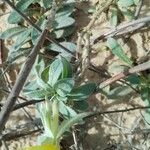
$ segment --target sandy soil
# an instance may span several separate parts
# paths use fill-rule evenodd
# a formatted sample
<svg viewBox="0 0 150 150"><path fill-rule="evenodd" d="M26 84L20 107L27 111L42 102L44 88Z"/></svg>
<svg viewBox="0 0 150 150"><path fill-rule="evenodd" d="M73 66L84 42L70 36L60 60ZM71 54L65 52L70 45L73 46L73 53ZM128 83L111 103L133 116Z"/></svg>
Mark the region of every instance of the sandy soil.
<svg viewBox="0 0 150 150"><path fill-rule="evenodd" d="M91 119L87 120L84 126L84 131L78 136L83 143L83 149L86 150L131 150L129 149L149 150L150 146L150 136L142 130L147 128L144 122L140 111L139 110L131 112L114 114L96 117ZM139 105L143 105L143 103L137 94L130 94L127 96L122 97L117 100L109 99L99 93L93 96L89 97L90 109L104 110L108 110L123 109L132 106ZM109 73L113 75L120 71L123 68L111 69L121 64L121 63L117 58L112 56L110 52L105 49L105 41L102 41L93 46L92 44L91 63L98 68L103 69L103 68L108 69ZM119 41L125 50L127 55L130 57L132 56L139 60L143 58L150 49L150 31L145 30L145 31L134 33L128 43L129 44L124 44L124 41L120 38ZM85 27L90 20L90 14L88 17L87 13L88 7L97 2L91 0L89 4L86 2L80 3L76 6L78 10L75 13L77 31L78 31ZM107 31L110 26L108 22L106 21L107 19L106 13L102 13L99 17L92 31L92 35L91 39L102 33ZM10 129L14 128L19 124L23 124L27 121L30 121L28 117L21 111L15 111L11 116L6 128ZM35 141L36 136L28 136L24 138L20 138L13 141L8 142L10 150L18 150L26 145L32 145ZM100 82L106 79L102 76L97 74L91 71L87 71L85 75L84 80L91 80L95 82ZM150 5L149 0L145 0L144 5L141 12L140 17L150 15ZM6 22L7 15L1 17L0 26L2 31L11 26ZM33 108L27 108L29 112L30 109L31 116L35 116ZM78 35L76 35L71 39L75 41ZM3 146L1 149L2 150L6 149ZM8 13L11 9L7 9ZM81 127L78 129L82 131Z"/></svg>

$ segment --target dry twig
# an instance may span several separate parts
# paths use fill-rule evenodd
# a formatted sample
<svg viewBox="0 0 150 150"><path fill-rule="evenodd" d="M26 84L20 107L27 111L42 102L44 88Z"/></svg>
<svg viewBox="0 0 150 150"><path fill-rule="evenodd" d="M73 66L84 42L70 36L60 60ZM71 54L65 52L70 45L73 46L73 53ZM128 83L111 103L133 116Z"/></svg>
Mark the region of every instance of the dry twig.
<svg viewBox="0 0 150 150"><path fill-rule="evenodd" d="M146 23L150 22L150 16L147 16L149 17L140 18L136 20L134 20L130 22L126 23L122 25L117 26L117 27L114 28L116 29L110 29L112 30L108 31L105 33L101 35L95 39L94 39L92 43L96 44L97 42L103 39L105 39L109 37L116 36L128 33L136 30L146 25Z"/></svg>
<svg viewBox="0 0 150 150"><path fill-rule="evenodd" d="M122 79L131 74L140 72L146 70L150 68L150 61L148 61L146 62L133 67L126 71L118 74L112 77L101 83L100 82L99 88L103 88L121 79Z"/></svg>

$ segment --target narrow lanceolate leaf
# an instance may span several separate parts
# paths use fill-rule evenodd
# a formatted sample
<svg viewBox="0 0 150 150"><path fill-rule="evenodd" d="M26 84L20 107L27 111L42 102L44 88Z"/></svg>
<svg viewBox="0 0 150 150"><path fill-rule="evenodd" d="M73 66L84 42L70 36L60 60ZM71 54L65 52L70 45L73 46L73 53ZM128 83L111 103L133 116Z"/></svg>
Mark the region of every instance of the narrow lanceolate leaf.
<svg viewBox="0 0 150 150"><path fill-rule="evenodd" d="M16 6L19 10L24 11L28 8L29 5L38 1L40 0L20 0L16 5ZM13 11L8 18L8 22L11 24L14 24L20 22L22 18L16 11Z"/></svg>
<svg viewBox="0 0 150 150"><path fill-rule="evenodd" d="M71 64L63 57L61 57L61 61L63 66L62 76L62 80L64 78L71 78L73 76L73 72Z"/></svg>
<svg viewBox="0 0 150 150"><path fill-rule="evenodd" d="M96 89L96 85L93 83L90 83L86 84L72 90L70 94L68 94L68 99L71 99L77 101L84 100L88 98L92 93L93 95L93 93Z"/></svg>
<svg viewBox="0 0 150 150"><path fill-rule="evenodd" d="M132 65L132 61L126 56L122 48L119 44L115 39L110 37L110 38L107 39L107 43L108 47L112 50L112 53L118 57L120 58L118 59L120 59L126 63L131 66Z"/></svg>
<svg viewBox="0 0 150 150"><path fill-rule="evenodd" d="M64 133L65 132L72 126L76 123L77 123L87 116L91 114L90 112L83 112L85 113L78 114L74 117L70 119L64 123L62 123L62 126L61 126L59 131L57 135L57 139L59 139Z"/></svg>
<svg viewBox="0 0 150 150"><path fill-rule="evenodd" d="M58 130L59 124L59 114L58 105L58 101L55 99L52 104L52 116L51 116L53 121L51 123L51 128L53 129L51 129L53 133L54 137L55 137Z"/></svg>
<svg viewBox="0 0 150 150"><path fill-rule="evenodd" d="M48 137L52 139L54 138L53 131L52 133L51 126L52 119L51 116L51 108L52 110L51 106L51 102L47 100L46 99L45 103L41 103L37 105L37 109L39 113L41 119L44 129L44 136Z"/></svg>
<svg viewBox="0 0 150 150"><path fill-rule="evenodd" d="M60 59L56 59L50 66L49 72L49 76L48 83L49 84L53 87L55 83L56 83L60 76L62 72L63 68L62 64Z"/></svg>
<svg viewBox="0 0 150 150"><path fill-rule="evenodd" d="M62 79L57 82L54 86L55 89L57 93L58 94L63 97L67 96L67 93L68 95L71 91L74 85L74 80L71 78L64 78L66 79Z"/></svg>
<svg viewBox="0 0 150 150"><path fill-rule="evenodd" d="M14 27L9 29L8 29L0 34L0 39L5 39L14 38L12 37L17 36L21 33L27 30L25 29L27 28L21 27Z"/></svg>
<svg viewBox="0 0 150 150"><path fill-rule="evenodd" d="M111 26L116 26L118 22L118 15L117 8L115 6L111 6L110 8L110 12L108 13L110 13L110 17L109 21Z"/></svg>
<svg viewBox="0 0 150 150"><path fill-rule="evenodd" d="M134 4L134 0L119 0L118 3L119 6L122 7L128 7L133 5Z"/></svg>

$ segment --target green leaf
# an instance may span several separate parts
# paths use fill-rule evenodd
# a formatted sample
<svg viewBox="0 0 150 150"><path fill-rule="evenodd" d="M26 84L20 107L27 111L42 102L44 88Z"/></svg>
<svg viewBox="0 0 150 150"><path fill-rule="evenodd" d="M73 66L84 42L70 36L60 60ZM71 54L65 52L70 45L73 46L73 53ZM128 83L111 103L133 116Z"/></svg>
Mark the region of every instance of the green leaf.
<svg viewBox="0 0 150 150"><path fill-rule="evenodd" d="M67 0L66 3L66 5L70 5L70 6L74 5L76 1L74 0Z"/></svg>
<svg viewBox="0 0 150 150"><path fill-rule="evenodd" d="M150 88L145 86L146 87L141 88L141 97L143 101L148 100L150 101Z"/></svg>
<svg viewBox="0 0 150 150"><path fill-rule="evenodd" d="M40 67L40 65L37 65L35 68L36 77L37 81L36 79L38 85L42 88L50 93L53 93L53 91L51 87L51 86L41 79L41 77L39 73Z"/></svg>
<svg viewBox="0 0 150 150"><path fill-rule="evenodd" d="M51 7L52 1L53 0L42 0L42 5L45 7L43 8L47 8L46 9Z"/></svg>
<svg viewBox="0 0 150 150"><path fill-rule="evenodd" d="M61 61L63 65L62 78L62 79L65 78L71 78L73 76L73 72L71 64L63 57L61 57Z"/></svg>
<svg viewBox="0 0 150 150"><path fill-rule="evenodd" d="M93 94L96 89L96 85L93 83L87 83L89 84L82 85L79 87L72 90L70 94L68 94L68 99L72 99L73 100L78 101L87 99L91 94Z"/></svg>
<svg viewBox="0 0 150 150"><path fill-rule="evenodd" d="M49 72L50 66L48 66L42 71L41 75L41 79L46 82L48 81Z"/></svg>
<svg viewBox="0 0 150 150"><path fill-rule="evenodd" d="M70 59L71 55L72 54L68 54L68 52L64 51L65 50L61 48L55 44L51 44L48 48L48 49L61 53L62 56L66 58L68 59L66 60ZM74 43L68 42L61 42L60 44L68 49L73 52L75 52L76 46Z"/></svg>
<svg viewBox="0 0 150 150"><path fill-rule="evenodd" d="M40 34L39 31L37 31L34 27L31 33L31 37L33 45L34 44L36 43ZM40 17L40 18L36 23L36 25L42 29L45 27L46 21L45 17L44 16Z"/></svg>
<svg viewBox="0 0 150 150"><path fill-rule="evenodd" d="M38 1L40 0L20 0L16 5L17 9L18 9L23 12L27 9L29 5ZM19 23L22 19L22 17L15 11L13 11L8 18L8 23L12 24Z"/></svg>
<svg viewBox="0 0 150 150"><path fill-rule="evenodd" d="M64 16L70 16L73 12L74 7L69 5L67 5L63 7L58 10L55 16L56 18Z"/></svg>
<svg viewBox="0 0 150 150"><path fill-rule="evenodd" d="M50 137L45 133L39 136L38 137L37 142L39 145L51 143L53 142L53 136ZM39 147L38 146L33 148L36 148L34 149L32 150L38 150ZM41 150L41 146L42 147L41 145L40 150Z"/></svg>
<svg viewBox="0 0 150 150"><path fill-rule="evenodd" d="M76 123L77 123L83 119L84 118L91 114L90 112L83 112L85 113L78 114L72 118L67 121L64 122L66 123L62 123L62 127L61 125L59 132L58 130L57 139L60 139L65 132L69 130L68 129Z"/></svg>
<svg viewBox="0 0 150 150"><path fill-rule="evenodd" d="M116 7L112 6L111 5L110 12L110 20L109 18L110 25L115 26L117 25L118 21L118 12Z"/></svg>
<svg viewBox="0 0 150 150"><path fill-rule="evenodd" d="M41 119L44 129L44 134L48 137L52 138L53 140L54 136L54 133L53 133L51 125L52 125L53 118L51 117L52 115L52 104L51 102L46 100L45 103L41 103L37 104L37 109L39 113Z"/></svg>
<svg viewBox="0 0 150 150"><path fill-rule="evenodd" d="M122 12L124 16L124 17L130 21L134 18L134 14L131 10L124 8L123 10L122 8Z"/></svg>
<svg viewBox="0 0 150 150"><path fill-rule="evenodd" d="M63 66L60 59L59 58L57 59L53 62L52 63L50 66L49 72L49 76L48 83L49 84L53 87L55 83L56 83L60 76L62 72L63 68Z"/></svg>
<svg viewBox="0 0 150 150"><path fill-rule="evenodd" d="M10 49L16 51L20 48L21 48L23 44L30 40L30 37L29 36L31 32L31 31L30 27L29 29L27 28L26 30L22 32L18 35L16 40L15 41L15 42Z"/></svg>
<svg viewBox="0 0 150 150"><path fill-rule="evenodd" d="M69 36L74 32L75 28L74 26L69 26L69 27L61 29L55 30L53 31L52 36L55 38L59 39L60 38L64 38Z"/></svg>
<svg viewBox="0 0 150 150"><path fill-rule="evenodd" d="M69 98L65 97L61 97L60 95L56 95L57 100L60 101L67 102L67 99Z"/></svg>
<svg viewBox="0 0 150 150"><path fill-rule="evenodd" d="M119 57L119 59L120 59L125 62L129 65L131 66L132 65L132 61L126 56L122 48L115 39L110 37L110 38L107 39L107 44L110 49L111 49L113 54Z"/></svg>
<svg viewBox="0 0 150 150"><path fill-rule="evenodd" d="M51 129L52 130L54 137L55 137L58 131L59 123L59 114L58 105L58 101L55 99L52 104L52 114L51 118L52 116Z"/></svg>
<svg viewBox="0 0 150 150"><path fill-rule="evenodd" d="M78 101L80 102L76 101L74 103L74 107L73 107L75 110L82 111L82 112L87 110L89 107L89 105L87 101Z"/></svg>
<svg viewBox="0 0 150 150"><path fill-rule="evenodd" d="M68 119L71 118L75 117L77 114L73 109L66 105L61 101L59 101L59 110L63 117Z"/></svg>
<svg viewBox="0 0 150 150"><path fill-rule="evenodd" d="M33 79L30 81L24 86L23 91L24 92L28 92L33 90L37 90L39 87L37 83L36 79Z"/></svg>
<svg viewBox="0 0 150 150"><path fill-rule="evenodd" d="M27 28L21 27L15 27L8 29L1 33L0 35L0 39L9 39L15 37L13 36L17 36L21 33L25 31L26 31Z"/></svg>
<svg viewBox="0 0 150 150"><path fill-rule="evenodd" d="M57 93L58 94L63 97L64 97L71 92L72 89L74 85L74 80L71 78L64 78L66 79L62 79L57 82L54 86L55 89Z"/></svg>
<svg viewBox="0 0 150 150"><path fill-rule="evenodd" d="M134 0L119 0L118 3L119 6L122 7L128 7L133 5L134 4Z"/></svg>
<svg viewBox="0 0 150 150"><path fill-rule="evenodd" d="M39 100L45 99L45 95L49 95L48 94L45 90L41 89L39 90L33 90L26 92L24 92L24 95L32 99Z"/></svg>
<svg viewBox="0 0 150 150"><path fill-rule="evenodd" d="M67 16L62 16L57 18L56 18L54 23L54 27L55 29L59 29L73 25L75 22L76 21L72 18Z"/></svg>
<svg viewBox="0 0 150 150"><path fill-rule="evenodd" d="M117 100L117 99L122 100L124 98L130 98L131 97L130 93L131 94L132 91L133 93L133 89L128 86L119 86L113 89L107 93L104 91L101 93L107 96L107 98Z"/></svg>
<svg viewBox="0 0 150 150"><path fill-rule="evenodd" d="M140 80L138 75L136 74L131 74L133 75L129 75L126 80L127 81L131 84L136 85L140 84Z"/></svg>
<svg viewBox="0 0 150 150"><path fill-rule="evenodd" d="M137 5L139 4L140 0L134 0L134 4Z"/></svg>
<svg viewBox="0 0 150 150"><path fill-rule="evenodd" d="M19 50L15 51L9 51L9 53L7 58L7 62L10 63L14 62L19 58L27 56L31 50L31 48L20 48Z"/></svg>

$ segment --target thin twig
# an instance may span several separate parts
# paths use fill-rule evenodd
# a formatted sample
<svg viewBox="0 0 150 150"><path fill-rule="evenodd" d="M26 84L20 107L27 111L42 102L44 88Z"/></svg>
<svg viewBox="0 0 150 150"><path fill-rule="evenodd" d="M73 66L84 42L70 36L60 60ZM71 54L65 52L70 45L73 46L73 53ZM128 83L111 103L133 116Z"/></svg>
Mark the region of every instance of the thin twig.
<svg viewBox="0 0 150 150"><path fill-rule="evenodd" d="M17 110L24 107L38 103L42 102L43 101L45 100L31 100L26 102L25 102L18 104L17 104L14 106L13 111Z"/></svg>
<svg viewBox="0 0 150 150"><path fill-rule="evenodd" d="M85 117L83 118L85 119L92 118L90 117L95 117L101 115L107 114L118 113L133 111L137 110L141 110L150 109L150 106L142 107L143 106L139 107L136 107L125 109L118 110L106 111L88 112L86 116L85 113L83 113ZM2 139L6 141L14 139L20 137L31 134L37 132L41 131L42 130L37 130L31 131L23 130L21 131L13 132L2 135L1 138ZM81 115L82 117L82 114Z"/></svg>
<svg viewBox="0 0 150 150"><path fill-rule="evenodd" d="M41 129L35 129L37 130L29 131L21 131L17 133L16 132L8 133L2 136L1 139L7 141L12 140L13 138L13 140L20 137L26 136L31 134L36 133L41 131Z"/></svg>
<svg viewBox="0 0 150 150"><path fill-rule="evenodd" d="M73 137L75 150L79 150L79 148L77 138L75 131L75 129L72 129L72 133Z"/></svg>
<svg viewBox="0 0 150 150"><path fill-rule="evenodd" d="M121 79L122 79L131 74L140 72L146 70L150 68L150 61L146 61L148 62L143 63L133 67L134 68L131 68L127 71L120 73L112 77L101 83L100 82L99 88L103 88Z"/></svg>
<svg viewBox="0 0 150 150"><path fill-rule="evenodd" d="M143 0L139 0L141 1L139 2L134 15L134 19L137 19L139 16L141 9L143 5Z"/></svg>
<svg viewBox="0 0 150 150"><path fill-rule="evenodd" d="M84 117L85 119L97 116L107 114L119 113L133 111L137 110L141 110L144 109L142 110L150 109L150 106L141 107L143 106L139 107L135 107L126 109L115 110L109 111L102 111L90 112L87 114L88 115Z"/></svg>
<svg viewBox="0 0 150 150"><path fill-rule="evenodd" d="M8 94L11 92L3 88L0 88L1 91ZM18 96L19 99L26 101L29 101L27 99L21 96Z"/></svg>
<svg viewBox="0 0 150 150"><path fill-rule="evenodd" d="M8 79L7 74L8 73L4 73L4 77L8 86L9 90L11 91L12 90L12 86ZM22 108L22 109L24 113L27 117L29 119L32 121L33 121L33 119L30 113L23 107ZM36 126L39 130L40 127L37 125ZM17 97L17 102L20 103L18 99Z"/></svg>

